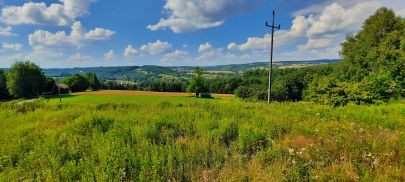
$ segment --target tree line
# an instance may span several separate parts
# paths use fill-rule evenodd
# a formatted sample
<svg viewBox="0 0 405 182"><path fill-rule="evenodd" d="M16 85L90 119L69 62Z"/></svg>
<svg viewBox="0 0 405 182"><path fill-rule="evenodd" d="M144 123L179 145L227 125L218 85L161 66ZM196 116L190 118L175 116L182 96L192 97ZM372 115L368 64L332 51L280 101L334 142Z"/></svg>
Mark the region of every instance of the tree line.
<svg viewBox="0 0 405 182"><path fill-rule="evenodd" d="M185 91L196 93L196 97L210 97L209 92L209 86L202 75L203 71L201 68L197 67L194 72L194 76L192 77L190 82L172 81L164 82L166 81L152 81L136 83L109 81L101 82L95 73L75 74L69 77L64 78L60 83L67 85L70 92L81 92L89 90L96 91L101 89L110 90L139 90L165 92L187 92ZM6 74L3 70L0 70L0 100L21 99L19 98L28 99L35 98L45 94L60 94L58 85L54 79L45 75L40 67L31 62L16 62ZM67 93L67 90L63 90L63 93Z"/></svg>
<svg viewBox="0 0 405 182"><path fill-rule="evenodd" d="M35 98L41 95L46 94L56 94L59 92L57 83L54 79L45 75L40 67L31 62L16 62L10 69L7 73L0 69L0 100L21 99L19 98L28 99ZM101 89L102 85L98 79L96 73L87 73L82 75L78 74L73 75L62 80L61 83L66 84L72 92L78 92L85 91L89 89L95 91Z"/></svg>

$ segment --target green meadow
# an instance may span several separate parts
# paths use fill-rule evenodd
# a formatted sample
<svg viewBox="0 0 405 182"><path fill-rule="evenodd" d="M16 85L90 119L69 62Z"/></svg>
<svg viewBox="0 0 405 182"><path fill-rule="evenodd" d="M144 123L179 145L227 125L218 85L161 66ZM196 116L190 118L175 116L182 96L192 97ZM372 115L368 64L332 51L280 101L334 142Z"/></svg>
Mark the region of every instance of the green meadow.
<svg viewBox="0 0 405 182"><path fill-rule="evenodd" d="M343 107L333 107L303 102L293 103L274 103L270 105L262 103L248 103L235 98L211 99L198 99L189 97L97 96L64 96L61 102L56 98L27 101L16 101L0 104L0 181L405 181L405 103L393 103L385 105L366 106L350 105Z"/></svg>

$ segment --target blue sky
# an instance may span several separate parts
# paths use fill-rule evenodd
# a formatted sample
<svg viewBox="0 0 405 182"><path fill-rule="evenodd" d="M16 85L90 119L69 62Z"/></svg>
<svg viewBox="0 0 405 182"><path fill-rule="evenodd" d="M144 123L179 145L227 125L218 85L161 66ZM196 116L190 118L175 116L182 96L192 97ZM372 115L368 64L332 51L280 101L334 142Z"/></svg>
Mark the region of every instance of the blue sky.
<svg viewBox="0 0 405 182"><path fill-rule="evenodd" d="M46 68L103 66L144 65L158 65L169 66L180 65L214 65L256 62L269 60L270 31L263 25L266 20L270 21L272 9L276 10L277 22L281 24L282 29L275 34L275 59L279 61L322 59L339 58L340 44L348 33L354 33L359 30L363 21L382 6L390 7L400 15L405 16L405 4L399 0L227 0L121 0L117 1L107 0L0 0L0 67L8 67L16 61L30 60Z"/></svg>

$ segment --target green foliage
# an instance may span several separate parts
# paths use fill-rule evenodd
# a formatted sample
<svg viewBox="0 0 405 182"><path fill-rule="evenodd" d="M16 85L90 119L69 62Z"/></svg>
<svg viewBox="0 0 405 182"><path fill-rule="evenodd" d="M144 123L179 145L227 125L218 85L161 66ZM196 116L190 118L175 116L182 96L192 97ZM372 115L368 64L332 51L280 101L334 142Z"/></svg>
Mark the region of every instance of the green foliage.
<svg viewBox="0 0 405 182"><path fill-rule="evenodd" d="M30 62L17 62L12 66L7 75L8 75L7 83L7 87L11 95L17 98L31 98L38 97L46 88L45 81L46 83L46 78L40 67Z"/></svg>
<svg viewBox="0 0 405 182"><path fill-rule="evenodd" d="M204 77L203 76L203 69L199 67L196 67L194 71L194 75L187 89L188 92L191 92L196 94L196 97L200 97L200 94L209 92L208 91L208 88Z"/></svg>
<svg viewBox="0 0 405 182"><path fill-rule="evenodd" d="M65 79L61 82L69 86L72 92L81 92L86 91L89 87L89 81L84 76L77 74L74 75Z"/></svg>
<svg viewBox="0 0 405 182"><path fill-rule="evenodd" d="M230 78L218 78L207 80L208 85L210 93L227 94L234 94L236 89L237 89L242 81L243 80L239 77L234 77Z"/></svg>
<svg viewBox="0 0 405 182"><path fill-rule="evenodd" d="M345 105L350 102L354 102L358 104L364 103L368 104L386 102L397 99L403 92L403 68L405 55L403 50L401 50L401 42L405 34L405 27L403 18L397 17L393 11L386 8L381 8L373 15L366 20L361 31L357 34L348 36L346 41L342 45L342 49L341 54L344 60L335 66L334 72L327 76L330 78L320 78L312 83L307 91L307 99L324 103L336 105Z"/></svg>
<svg viewBox="0 0 405 182"><path fill-rule="evenodd" d="M96 74L94 73L86 73L85 76L89 83L89 87L92 91L96 91L100 89L101 89L101 84Z"/></svg>
<svg viewBox="0 0 405 182"><path fill-rule="evenodd" d="M6 75L4 71L0 69L0 101L1 101L9 99L10 95L9 97L9 92L7 88L7 79Z"/></svg>
<svg viewBox="0 0 405 182"><path fill-rule="evenodd" d="M56 81L52 78L50 77L46 77L45 83L46 87L45 92L52 93L57 93L56 85Z"/></svg>
<svg viewBox="0 0 405 182"><path fill-rule="evenodd" d="M166 92L185 92L186 90L186 83L178 81L157 81L153 82L144 82L140 84L139 85L139 89L142 89L146 91Z"/></svg>

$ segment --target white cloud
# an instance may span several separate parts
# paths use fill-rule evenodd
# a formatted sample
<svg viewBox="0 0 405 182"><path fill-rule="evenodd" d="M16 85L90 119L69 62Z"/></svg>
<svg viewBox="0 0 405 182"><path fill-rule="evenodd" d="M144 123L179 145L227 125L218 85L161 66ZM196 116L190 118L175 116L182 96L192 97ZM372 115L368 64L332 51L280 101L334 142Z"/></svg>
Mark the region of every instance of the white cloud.
<svg viewBox="0 0 405 182"><path fill-rule="evenodd" d="M10 25L30 24L39 25L55 25L64 26L69 25L75 22L77 18L89 13L90 4L96 0L60 0L61 3L53 3L48 6L43 2L38 3L30 2L25 3L21 6L7 6L2 9L0 19L3 22Z"/></svg>
<svg viewBox="0 0 405 182"><path fill-rule="evenodd" d="M12 32L12 27L8 26L4 28L0 26L0 36L11 37L11 36L15 36L18 35Z"/></svg>
<svg viewBox="0 0 405 182"><path fill-rule="evenodd" d="M336 41L335 41L337 37L336 35L324 35L326 36L322 36L322 38L310 38L308 39L306 44L298 46L298 49L315 49L326 48L330 46L333 42L335 42L340 43Z"/></svg>
<svg viewBox="0 0 405 182"><path fill-rule="evenodd" d="M299 10L293 13L294 16L305 15L316 14L320 14L325 8L333 3L337 3L345 7L349 7L353 6L358 3L362 1L374 1L372 0L316 0L316 2L311 3L311 5L302 9Z"/></svg>
<svg viewBox="0 0 405 182"><path fill-rule="evenodd" d="M85 34L85 38L91 40L106 40L108 39L115 34L115 32L107 29L99 28L95 28L97 29L92 30Z"/></svg>
<svg viewBox="0 0 405 182"><path fill-rule="evenodd" d="M357 4L350 8L345 9L344 7L336 3L331 4L331 5L326 7L318 18L311 23L312 25L307 32L308 36L318 36L323 34L327 34L339 32L345 32L358 30L365 19L366 19L378 9L382 5L374 0L370 2L361 2Z"/></svg>
<svg viewBox="0 0 405 182"><path fill-rule="evenodd" d="M403 10L400 10L396 13L399 13L397 14L403 17L405 17L405 9L401 9Z"/></svg>
<svg viewBox="0 0 405 182"><path fill-rule="evenodd" d="M17 44L19 43L15 44L11 44L3 42L2 42L0 51L1 50L11 50L16 52L20 51L23 46L22 44Z"/></svg>
<svg viewBox="0 0 405 182"><path fill-rule="evenodd" d="M139 51L134 48L133 47L132 45L128 45L125 49L123 55L125 57L130 57L135 55L139 53Z"/></svg>
<svg viewBox="0 0 405 182"><path fill-rule="evenodd" d="M172 48L172 46L171 44L167 42L163 42L159 40L158 40L154 43L149 43L145 45L142 45L140 49L143 52L149 53L151 55L155 55L165 53L170 49Z"/></svg>
<svg viewBox="0 0 405 182"><path fill-rule="evenodd" d="M313 5L307 7L299 10L293 13L294 16L302 15L319 14L323 12L326 7L331 5L332 3L336 3L346 8L352 7L359 3L377 3L382 4L379 6L382 6L387 7L392 9L400 15L401 15L401 10L405 10L405 3L402 2L404 1L398 0L317 0L313 3Z"/></svg>
<svg viewBox="0 0 405 182"><path fill-rule="evenodd" d="M339 54L337 53L341 50L340 46L335 46L337 47L329 47L322 49L299 49L292 51L283 52L280 54L275 55L275 59L282 61L294 61L309 60L324 59L328 59L339 58Z"/></svg>
<svg viewBox="0 0 405 182"><path fill-rule="evenodd" d="M238 49L238 45L235 43L230 43L227 47L228 50L233 50Z"/></svg>
<svg viewBox="0 0 405 182"><path fill-rule="evenodd" d="M29 60L40 60L44 61L49 60L55 60L60 58L64 56L62 52L63 51L57 50L59 49L45 47L37 46L38 47L33 47L33 51L26 56L26 59Z"/></svg>
<svg viewBox="0 0 405 182"><path fill-rule="evenodd" d="M80 53L76 53L78 54L75 54L69 57L68 60L70 62L89 62L93 61L93 58L91 56L82 54Z"/></svg>
<svg viewBox="0 0 405 182"><path fill-rule="evenodd" d="M200 45L198 51L199 52L204 52L209 50L213 47L212 46L211 44L207 42L208 43L202 44Z"/></svg>
<svg viewBox="0 0 405 182"><path fill-rule="evenodd" d="M85 31L80 22L76 22L72 25L70 34L68 35L65 31L61 31L54 33L49 32L44 30L38 30L28 36L29 44L33 46L76 46L80 47L87 43L98 40L104 40L109 39L116 33L113 31L100 28L97 28L88 32Z"/></svg>
<svg viewBox="0 0 405 182"><path fill-rule="evenodd" d="M110 59L114 58L115 54L113 50L110 50L104 54L105 59Z"/></svg>
<svg viewBox="0 0 405 182"><path fill-rule="evenodd" d="M297 60L298 57L314 59L325 58L337 58L339 49L337 49L342 41L344 41L346 33L357 32L360 28L363 22L381 6L381 3L374 0L368 1L354 2L344 1L342 0L342 4L332 3L326 6L318 6L314 9L318 11L306 9L309 12L318 12L306 16L298 15L294 18L290 29L277 31L274 36L276 48L284 48L283 52L278 56L280 59L289 58ZM271 34L267 34L263 37L254 37L248 38L246 42L239 45L231 42L228 46L229 50L251 51L260 50L265 50L269 49L271 42ZM293 51L289 50L285 50L287 48L296 50ZM300 43L305 42L304 45ZM318 9L322 7L322 10Z"/></svg>
<svg viewBox="0 0 405 182"><path fill-rule="evenodd" d="M192 0L167 0L164 9L169 13L169 17L165 19L161 19L158 24L146 26L147 28L153 31L157 30L162 29L170 28L173 32L178 33L187 32L200 29L204 29L208 28L215 27L222 25L227 18L242 11L247 11L252 9L264 0L261 0Z"/></svg>
<svg viewBox="0 0 405 182"><path fill-rule="evenodd" d="M277 47L288 42L289 43L293 43L294 40L304 37L306 31L310 25L310 21L312 21L312 16L306 18L303 16L297 16L293 21L290 30L281 30L276 32L274 37L275 41L279 43L274 45ZM248 50L263 49L267 49L270 47L271 41L271 34L267 34L263 37L252 37L248 38L246 42L240 45L238 45L234 43L232 43L228 45L228 49L230 48L235 49L237 48L242 51Z"/></svg>
<svg viewBox="0 0 405 182"><path fill-rule="evenodd" d="M174 52L168 53L163 56L162 60L165 61L174 61L188 59L189 57L189 56L188 52L184 51L176 50Z"/></svg>

